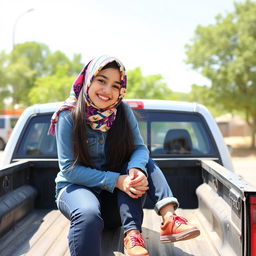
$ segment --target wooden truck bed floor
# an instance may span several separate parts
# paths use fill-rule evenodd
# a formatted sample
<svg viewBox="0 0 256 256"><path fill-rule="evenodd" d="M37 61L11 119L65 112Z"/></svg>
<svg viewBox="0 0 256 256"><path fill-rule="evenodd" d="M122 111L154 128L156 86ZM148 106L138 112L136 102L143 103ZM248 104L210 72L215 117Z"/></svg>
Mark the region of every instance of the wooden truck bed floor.
<svg viewBox="0 0 256 256"><path fill-rule="evenodd" d="M5 236L0 239L0 256L18 256L22 255L31 256L70 256L68 248L67 234L69 229L69 221L57 210L35 210L17 224L14 229L10 230ZM204 231L204 222L200 217L198 210L188 210L178 209L177 214L181 215L196 224L201 229L201 235L195 239L173 243L163 244L159 242L159 227L162 219L152 210L146 209L144 211L143 234L146 244L151 256L203 256L207 255L214 256L218 254L212 246L209 238ZM102 248L102 256L123 256L123 240L120 235L121 229L104 231L104 236Z"/></svg>

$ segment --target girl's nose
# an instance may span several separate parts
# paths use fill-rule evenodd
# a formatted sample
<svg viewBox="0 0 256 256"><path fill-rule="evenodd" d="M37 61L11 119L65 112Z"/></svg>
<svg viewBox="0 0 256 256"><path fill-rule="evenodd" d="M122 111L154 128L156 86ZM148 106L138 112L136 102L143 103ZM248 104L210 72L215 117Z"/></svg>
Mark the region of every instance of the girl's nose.
<svg viewBox="0 0 256 256"><path fill-rule="evenodd" d="M111 91L111 86L109 85L107 85L103 87L103 92L107 93L108 95Z"/></svg>

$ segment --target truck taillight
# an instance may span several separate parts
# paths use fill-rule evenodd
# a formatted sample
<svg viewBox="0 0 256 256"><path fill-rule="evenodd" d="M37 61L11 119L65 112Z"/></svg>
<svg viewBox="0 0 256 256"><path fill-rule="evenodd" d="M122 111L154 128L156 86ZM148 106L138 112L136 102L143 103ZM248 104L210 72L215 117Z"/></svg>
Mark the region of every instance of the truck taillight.
<svg viewBox="0 0 256 256"><path fill-rule="evenodd" d="M132 108L139 109L143 109L144 107L144 106L143 102L139 101L131 101L127 100L126 103Z"/></svg>
<svg viewBox="0 0 256 256"><path fill-rule="evenodd" d="M250 238L251 256L256 256L256 196L251 196L250 199Z"/></svg>

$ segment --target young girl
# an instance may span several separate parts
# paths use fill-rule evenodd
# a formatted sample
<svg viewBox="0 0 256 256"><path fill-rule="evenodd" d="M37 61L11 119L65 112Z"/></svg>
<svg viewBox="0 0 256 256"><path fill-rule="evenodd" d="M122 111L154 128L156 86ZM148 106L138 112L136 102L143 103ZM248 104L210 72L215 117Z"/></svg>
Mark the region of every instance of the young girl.
<svg viewBox="0 0 256 256"><path fill-rule="evenodd" d="M142 208L143 196L147 193L155 204L155 210L163 219L163 223L160 228L160 241L165 242L171 242L193 238L199 235L200 231L195 227L191 225L183 218L173 214L178 205L177 199L173 195L161 171L149 157L149 153L143 142L136 119L130 107L122 101L126 91L126 75L124 66L118 59L107 56L100 56L89 62L81 72L73 84L70 95L58 111L53 115L49 134L55 134L55 124L60 171L56 178L56 200L58 208L70 221L70 228L68 238L71 255L100 256L101 248L101 234L104 227L111 228L123 225L124 233L124 246L125 254L131 256L142 256L149 255L144 243L141 233L142 229L143 212Z"/></svg>

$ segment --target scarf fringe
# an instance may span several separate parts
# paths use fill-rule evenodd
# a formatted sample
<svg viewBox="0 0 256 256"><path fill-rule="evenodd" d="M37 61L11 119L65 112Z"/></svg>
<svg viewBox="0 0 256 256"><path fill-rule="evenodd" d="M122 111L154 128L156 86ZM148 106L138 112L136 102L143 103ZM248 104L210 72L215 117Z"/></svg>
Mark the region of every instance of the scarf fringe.
<svg viewBox="0 0 256 256"><path fill-rule="evenodd" d="M51 123L50 127L48 131L48 135L56 136L55 135L55 124Z"/></svg>

